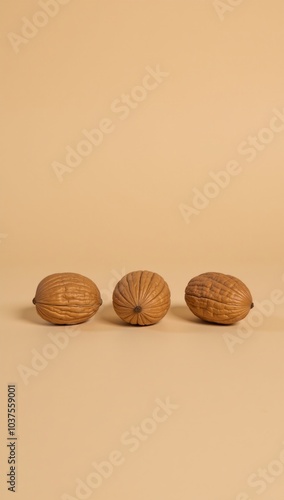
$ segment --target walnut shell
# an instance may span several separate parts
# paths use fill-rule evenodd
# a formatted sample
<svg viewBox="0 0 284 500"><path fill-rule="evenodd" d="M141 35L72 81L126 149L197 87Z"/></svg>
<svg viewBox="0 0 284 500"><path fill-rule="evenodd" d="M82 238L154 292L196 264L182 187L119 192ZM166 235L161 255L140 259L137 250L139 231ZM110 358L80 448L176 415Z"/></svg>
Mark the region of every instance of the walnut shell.
<svg viewBox="0 0 284 500"><path fill-rule="evenodd" d="M156 273L148 271L143 271L139 270L126 274L117 284L113 292L113 306L115 311L120 318L127 323L144 326L154 324L161 320L166 314L170 306L170 291L168 285L160 275Z"/></svg>
<svg viewBox="0 0 284 500"><path fill-rule="evenodd" d="M232 324L246 317L250 310L254 305L250 291L242 281L233 276L215 272L207 272L197 276L190 280L185 290L185 300L187 305L194 315L205 321L222 324Z"/></svg>
<svg viewBox="0 0 284 500"><path fill-rule="evenodd" d="M46 277L38 284L33 302L39 315L44 319L54 324L60 324L71 325L81 323L86 321L96 313L102 303L102 301L99 290L95 283L88 278L76 273L70 273L66 272L52 274Z"/></svg>

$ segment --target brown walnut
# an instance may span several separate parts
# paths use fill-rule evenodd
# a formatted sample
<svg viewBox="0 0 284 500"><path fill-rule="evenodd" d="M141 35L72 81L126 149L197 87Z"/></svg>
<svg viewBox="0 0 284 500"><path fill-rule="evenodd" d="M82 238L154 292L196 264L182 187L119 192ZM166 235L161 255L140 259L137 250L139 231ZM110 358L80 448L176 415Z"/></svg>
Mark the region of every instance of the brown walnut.
<svg viewBox="0 0 284 500"><path fill-rule="evenodd" d="M39 315L44 319L54 324L60 324L71 325L81 323L86 321L94 315L102 304L101 296L98 288L94 282L88 278L79 274L66 272L52 274L44 278L38 285L33 302Z"/></svg>
<svg viewBox="0 0 284 500"><path fill-rule="evenodd" d="M170 291L168 286L164 279L158 274L153 272L140 270L126 274L117 284L113 292L113 306L115 311L120 318L127 323L134 325L139 325L144 326L154 324L161 320L166 314L170 306Z"/></svg>
<svg viewBox="0 0 284 500"><path fill-rule="evenodd" d="M232 324L246 317L253 305L252 295L246 285L236 277L216 272L207 272L195 277L190 280L185 290L185 300L187 305L194 315L205 321L222 324Z"/></svg>

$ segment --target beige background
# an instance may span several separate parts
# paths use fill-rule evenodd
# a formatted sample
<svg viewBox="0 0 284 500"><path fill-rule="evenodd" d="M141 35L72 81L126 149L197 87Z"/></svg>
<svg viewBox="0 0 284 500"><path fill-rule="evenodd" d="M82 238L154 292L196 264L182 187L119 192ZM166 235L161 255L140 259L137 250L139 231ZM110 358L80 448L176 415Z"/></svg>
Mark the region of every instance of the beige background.
<svg viewBox="0 0 284 500"><path fill-rule="evenodd" d="M1 447L0 498L10 498L5 482L7 470L6 425L6 384L16 382L18 395L17 497L22 500L75 499L76 479L85 480L94 469L91 463L105 461L112 451L119 450L125 461L84 498L127 500L185 499L204 500L283 500L284 483L283 324L284 263L283 258L283 185L284 127L278 114L284 117L283 8L282 0L223 0L92 0L49 3L50 14L37 14L48 1L20 0L2 3L1 28L1 124L2 128L0 252L1 260ZM185 284L195 275L211 270L236 275L248 285L258 306L249 321L229 327L206 325L194 319L183 300ZM38 317L31 302L38 282L51 272L76 271L96 281L105 302L94 318L76 329L49 325ZM116 318L111 305L111 294L116 282L128 271L145 268L162 274L172 290L172 308L159 324L143 329L125 326ZM151 416L159 400L168 399L179 407L132 453L121 441L121 435ZM66 147L76 148L84 137L82 130L96 128L107 118L109 134L75 167L59 177L53 169L54 162L65 164ZM237 173L225 188L208 186L213 177L233 164ZM210 192L214 195L203 209L194 202L196 190ZM118 109L125 94L133 95L124 120ZM46 25L24 34L31 38L21 39L27 20ZM65 340L66 348L47 347L60 332ZM53 357L34 369L34 356L49 354ZM146 76L150 70L164 72L160 82ZM257 146L245 153L250 137L258 137ZM268 477L256 483L260 469L267 469ZM34 371L25 379L22 366ZM136 89L143 84L157 88Z"/></svg>

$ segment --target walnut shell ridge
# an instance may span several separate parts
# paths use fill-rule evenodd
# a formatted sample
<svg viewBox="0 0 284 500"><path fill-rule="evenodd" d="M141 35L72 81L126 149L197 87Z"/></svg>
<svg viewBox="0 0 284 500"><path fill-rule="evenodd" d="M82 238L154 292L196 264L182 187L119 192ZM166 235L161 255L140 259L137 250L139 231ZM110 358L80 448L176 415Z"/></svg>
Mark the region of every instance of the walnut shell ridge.
<svg viewBox="0 0 284 500"><path fill-rule="evenodd" d="M113 292L113 307L118 316L125 322L134 325L144 326L154 324L161 320L166 314L170 306L170 290L167 283L159 274L152 272L139 270L127 274L117 283Z"/></svg>
<svg viewBox="0 0 284 500"><path fill-rule="evenodd" d="M221 324L232 324L241 320L246 317L252 307L254 306L251 294L247 286L239 279L233 276L215 272L206 272L195 277L190 280L185 290L185 302L194 315L205 321Z"/></svg>
<svg viewBox="0 0 284 500"><path fill-rule="evenodd" d="M66 273L55 273L46 277L38 284L33 302L35 304L37 312L43 319L57 325L71 325L84 322L91 318L97 311L101 305L102 301L99 289L93 281L81 274L65 272Z"/></svg>

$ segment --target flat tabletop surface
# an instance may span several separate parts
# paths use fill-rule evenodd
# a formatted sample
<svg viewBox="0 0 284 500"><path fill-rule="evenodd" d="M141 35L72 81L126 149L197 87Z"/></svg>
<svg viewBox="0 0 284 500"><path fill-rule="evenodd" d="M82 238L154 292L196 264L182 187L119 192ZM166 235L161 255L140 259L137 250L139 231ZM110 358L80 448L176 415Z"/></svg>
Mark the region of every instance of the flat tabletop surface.
<svg viewBox="0 0 284 500"><path fill-rule="evenodd" d="M105 301L93 318L82 324L71 326L55 326L41 319L31 301L36 275L15 274L11 271L4 281L6 290L1 315L1 408L6 417L8 384L16 386L16 477L19 499L40 494L42 498L91 498L96 495L100 498L184 498L191 495L198 499L254 499L263 491L263 498L281 499L284 475L283 394L284 373L283 369L284 323L283 305L274 305L270 298L262 297L244 320L231 326L208 324L196 318L182 301L173 300L169 312L158 324L144 327L131 326L122 322L115 313L105 290ZM1 450L2 468L8 472L9 449L3 445ZM4 445L9 435L5 417L1 427L1 440ZM276 296L280 299L280 287Z"/></svg>

